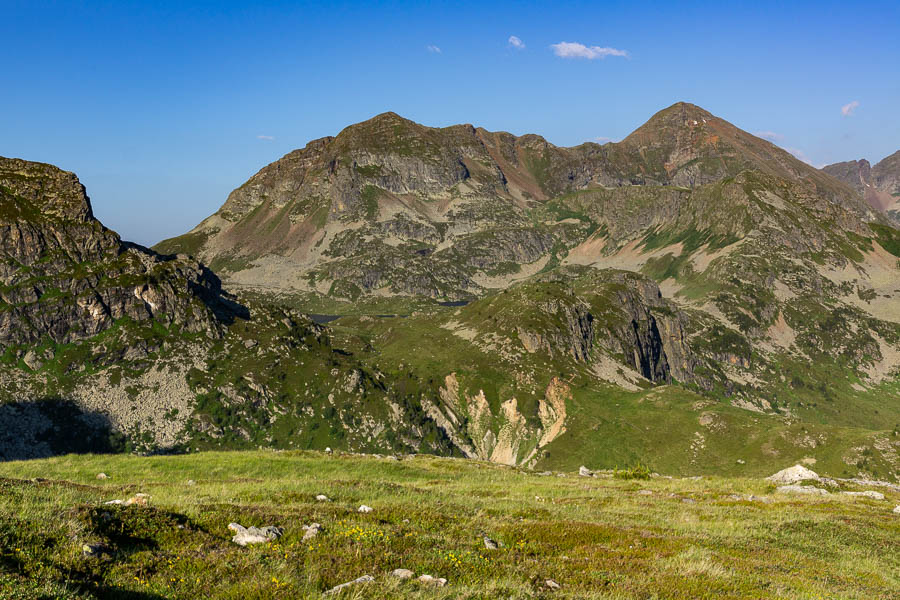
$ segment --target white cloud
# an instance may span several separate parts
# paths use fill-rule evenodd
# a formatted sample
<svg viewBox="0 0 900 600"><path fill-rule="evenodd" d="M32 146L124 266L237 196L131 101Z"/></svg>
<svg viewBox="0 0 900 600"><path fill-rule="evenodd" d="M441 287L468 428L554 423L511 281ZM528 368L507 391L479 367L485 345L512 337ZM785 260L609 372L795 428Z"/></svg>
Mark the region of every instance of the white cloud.
<svg viewBox="0 0 900 600"><path fill-rule="evenodd" d="M844 117L852 116L855 110L860 106L860 102L855 100L841 107L841 112Z"/></svg>
<svg viewBox="0 0 900 600"><path fill-rule="evenodd" d="M442 52L440 47L433 45L430 45L426 46L427 51L431 53L441 54Z"/></svg>
<svg viewBox="0 0 900 600"><path fill-rule="evenodd" d="M262 140L270 141L274 141L274 136L264 135L257 135L257 139Z"/></svg>
<svg viewBox="0 0 900 600"><path fill-rule="evenodd" d="M776 142L784 140L784 136L778 133L770 131L759 131L754 133L758 137L768 140L772 142Z"/></svg>
<svg viewBox="0 0 900 600"><path fill-rule="evenodd" d="M627 51L608 47L588 46L579 43L565 42L561 42L550 46L556 56L569 59L584 59L591 60L598 59L603 59L608 56L625 57L629 56Z"/></svg>
<svg viewBox="0 0 900 600"><path fill-rule="evenodd" d="M524 42L521 39L514 35L511 35L508 39L508 44L509 46L518 50L523 50L526 46Z"/></svg>

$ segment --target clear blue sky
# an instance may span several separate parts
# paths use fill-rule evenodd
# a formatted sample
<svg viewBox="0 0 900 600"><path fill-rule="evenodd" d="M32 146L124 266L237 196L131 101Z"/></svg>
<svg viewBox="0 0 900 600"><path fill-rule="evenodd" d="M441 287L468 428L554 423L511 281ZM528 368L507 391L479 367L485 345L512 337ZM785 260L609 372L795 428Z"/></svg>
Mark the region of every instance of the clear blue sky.
<svg viewBox="0 0 900 600"><path fill-rule="evenodd" d="M658 110L680 100L691 101L751 132L770 132L773 140L817 165L863 157L876 161L900 148L900 2L777 2L641 3L636 1L528 4L516 2L424 3L170 2L53 2L0 0L4 87L0 97L0 154L53 163L78 174L93 199L96 215L126 238L146 244L186 231L219 207L228 193L263 166L309 141L388 110L435 127L466 121L493 130L540 134L557 145L571 145L594 139L621 139ZM524 49L510 44L515 35Z"/></svg>

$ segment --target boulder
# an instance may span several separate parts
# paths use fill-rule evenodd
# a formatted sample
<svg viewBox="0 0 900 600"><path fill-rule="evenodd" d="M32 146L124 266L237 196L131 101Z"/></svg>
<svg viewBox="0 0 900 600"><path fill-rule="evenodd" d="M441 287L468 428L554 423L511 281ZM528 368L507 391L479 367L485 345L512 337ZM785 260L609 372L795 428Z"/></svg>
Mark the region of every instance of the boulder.
<svg viewBox="0 0 900 600"><path fill-rule="evenodd" d="M802 481L809 480L820 481L819 475L813 471L799 464L778 472L766 479L778 485L791 485Z"/></svg>
<svg viewBox="0 0 900 600"><path fill-rule="evenodd" d="M392 571L391 576L402 580L412 579L415 575L415 573L409 569L399 568Z"/></svg>
<svg viewBox="0 0 900 600"><path fill-rule="evenodd" d="M436 578L428 574L423 574L416 579L423 584L431 585L437 587L442 587L446 586L447 582L446 578Z"/></svg>
<svg viewBox="0 0 900 600"><path fill-rule="evenodd" d="M584 466L579 467L579 474L580 476L589 477L594 477L595 475L593 471Z"/></svg>
<svg viewBox="0 0 900 600"><path fill-rule="evenodd" d="M283 528L274 526L268 526L261 528L253 526L246 528L239 524L235 523L230 523L227 528L235 533L231 541L241 546L245 546L249 544L266 543L272 542L283 535Z"/></svg>
<svg viewBox="0 0 900 600"><path fill-rule="evenodd" d="M304 534L301 541L307 541L314 538L322 531L323 527L318 523L313 523L310 525L305 525L301 528L304 530Z"/></svg>
<svg viewBox="0 0 900 600"><path fill-rule="evenodd" d="M369 513L373 511L373 508L366 505L362 505L358 508L358 512L363 513Z"/></svg>

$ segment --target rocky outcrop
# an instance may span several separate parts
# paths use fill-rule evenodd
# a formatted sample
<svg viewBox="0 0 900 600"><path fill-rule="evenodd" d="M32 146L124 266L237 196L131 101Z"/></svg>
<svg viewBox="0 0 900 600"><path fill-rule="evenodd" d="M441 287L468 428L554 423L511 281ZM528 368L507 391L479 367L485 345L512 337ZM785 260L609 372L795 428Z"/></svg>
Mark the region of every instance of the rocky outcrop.
<svg viewBox="0 0 900 600"><path fill-rule="evenodd" d="M484 391L480 388L475 394L461 389L455 372L445 377L444 385L439 392L440 402L422 401L428 415L446 434L466 457L510 465L531 464L540 449L552 442L566 431L567 401L571 399L571 390L566 383L555 377L549 382L544 395L538 402L537 413L531 420L520 412L517 400L514 396L499 402L499 410L493 411Z"/></svg>
<svg viewBox="0 0 900 600"><path fill-rule="evenodd" d="M694 369L698 361L687 340L686 329L688 318L677 306L663 299L657 284L646 277L621 271L591 271L585 279L577 280L579 293L566 292L555 294L551 299L536 301L530 299L546 293L539 288L525 288L520 292L525 324L516 325L517 338L527 352L570 357L579 362L589 363L593 361L595 348L612 355L620 356L623 362L652 382L697 381ZM578 276L573 273L548 276L554 280Z"/></svg>
<svg viewBox="0 0 900 600"><path fill-rule="evenodd" d="M136 322L157 321L166 326L176 325L188 332L220 335L222 324L245 312L222 291L218 278L202 265L186 256L165 257L141 247L123 242L94 218L88 197L75 176L51 166L14 159L0 159L0 347L33 344L45 338L57 344L64 344L96 335L124 319Z"/></svg>

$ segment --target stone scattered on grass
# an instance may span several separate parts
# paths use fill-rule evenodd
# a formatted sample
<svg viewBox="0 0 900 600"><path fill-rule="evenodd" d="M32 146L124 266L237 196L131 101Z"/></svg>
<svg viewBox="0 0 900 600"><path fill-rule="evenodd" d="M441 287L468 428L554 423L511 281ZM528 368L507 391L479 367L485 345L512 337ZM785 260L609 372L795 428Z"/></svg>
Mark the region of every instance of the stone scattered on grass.
<svg viewBox="0 0 900 600"><path fill-rule="evenodd" d="M778 493L791 494L822 495L822 496L831 495L828 491L823 489L810 486L790 485L785 485L777 488L776 490Z"/></svg>
<svg viewBox="0 0 900 600"><path fill-rule="evenodd" d="M447 582L446 578L436 578L428 574L423 574L416 579L423 584L431 585L437 587L442 587L446 586Z"/></svg>
<svg viewBox="0 0 900 600"><path fill-rule="evenodd" d="M773 502L773 499L767 496L756 496L751 494L747 498L748 501L753 502L760 502L768 504Z"/></svg>
<svg viewBox="0 0 900 600"><path fill-rule="evenodd" d="M304 530L304 534L301 541L307 541L316 537L324 528L318 523L313 523L310 525L305 525L301 528Z"/></svg>
<svg viewBox="0 0 900 600"><path fill-rule="evenodd" d="M500 548L504 547L502 543L494 540L487 536L488 535L483 535L483 541L486 548L491 550Z"/></svg>
<svg viewBox="0 0 900 600"><path fill-rule="evenodd" d="M554 580L552 579L547 579L545 582L545 586L549 589L553 590L557 590L561 588L561 585Z"/></svg>
<svg viewBox="0 0 900 600"><path fill-rule="evenodd" d="M900 504L893 509L893 513L898 514L900 514Z"/></svg>
<svg viewBox="0 0 900 600"><path fill-rule="evenodd" d="M649 496L653 495L652 491L647 489L643 489L636 492L640 495Z"/></svg>
<svg viewBox="0 0 900 600"><path fill-rule="evenodd" d="M373 508L366 505L362 505L358 508L358 512L363 513L369 513L373 511Z"/></svg>
<svg viewBox="0 0 900 600"><path fill-rule="evenodd" d="M147 506L150 498L150 496L143 493L139 493L125 500L117 499L105 502L104 505L115 505L130 506L134 505L141 506Z"/></svg>
<svg viewBox="0 0 900 600"><path fill-rule="evenodd" d="M797 483L803 481L810 480L819 481L820 477L817 473L799 464L792 467L782 470L768 477L767 479L778 485L788 485Z"/></svg>
<svg viewBox="0 0 900 600"><path fill-rule="evenodd" d="M329 502L331 501L329 497L323 494L319 494L314 498L318 501L323 502Z"/></svg>
<svg viewBox="0 0 900 600"><path fill-rule="evenodd" d="M884 500L885 498L884 494L876 491L870 490L864 491L845 491L841 494L858 497L865 497L877 500Z"/></svg>
<svg viewBox="0 0 900 600"><path fill-rule="evenodd" d="M409 569L399 568L392 571L391 576L402 580L412 579L415 575L415 573Z"/></svg>
<svg viewBox="0 0 900 600"><path fill-rule="evenodd" d="M193 479L189 479L186 483L188 486L192 486L196 485L196 483Z"/></svg>
<svg viewBox="0 0 900 600"><path fill-rule="evenodd" d="M106 474L102 472L101 472L96 475L96 479L100 480L104 480L109 479L109 476Z"/></svg>
<svg viewBox="0 0 900 600"><path fill-rule="evenodd" d="M108 552L108 548L101 544L84 544L82 547L82 555L86 557L96 557Z"/></svg>
<svg viewBox="0 0 900 600"><path fill-rule="evenodd" d="M332 454L333 451L332 450L330 447L326 447L325 451L323 451L327 454Z"/></svg>
<svg viewBox="0 0 900 600"><path fill-rule="evenodd" d="M365 575L356 579L336 586L323 593L326 595L332 595L338 593L343 590L351 586L358 584L370 583L374 581L374 577L369 575Z"/></svg>
<svg viewBox="0 0 900 600"><path fill-rule="evenodd" d="M253 526L246 528L239 524L235 523L230 523L227 528L235 533L231 541L241 546L245 546L249 544L266 543L272 542L282 536L284 531L282 527L270 526L259 528Z"/></svg>
<svg viewBox="0 0 900 600"><path fill-rule="evenodd" d="M580 476L589 477L594 477L595 475L593 471L584 466L580 466L582 467L579 467L579 474Z"/></svg>

